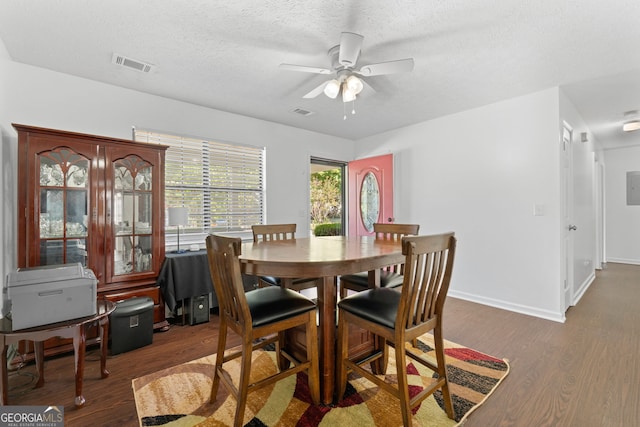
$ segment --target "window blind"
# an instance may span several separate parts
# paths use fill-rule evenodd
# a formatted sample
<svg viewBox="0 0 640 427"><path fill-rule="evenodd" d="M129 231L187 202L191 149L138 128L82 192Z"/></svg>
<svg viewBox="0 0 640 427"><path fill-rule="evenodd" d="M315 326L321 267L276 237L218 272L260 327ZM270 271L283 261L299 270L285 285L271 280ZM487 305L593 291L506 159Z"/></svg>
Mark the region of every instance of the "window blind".
<svg viewBox="0 0 640 427"><path fill-rule="evenodd" d="M206 235L213 232L246 238L251 232L251 225L263 223L264 203L264 164L265 148L233 144L135 129L135 141L167 145L165 168L165 208L184 206L189 209L189 225L180 229L180 242L203 244ZM176 235L174 230L166 229L167 244L171 244Z"/></svg>

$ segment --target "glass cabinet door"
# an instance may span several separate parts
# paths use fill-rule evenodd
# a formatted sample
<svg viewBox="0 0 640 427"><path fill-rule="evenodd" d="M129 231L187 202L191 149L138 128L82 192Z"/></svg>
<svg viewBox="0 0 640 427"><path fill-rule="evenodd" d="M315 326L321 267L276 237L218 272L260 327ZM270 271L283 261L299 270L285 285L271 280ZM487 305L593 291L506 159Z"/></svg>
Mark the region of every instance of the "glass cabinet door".
<svg viewBox="0 0 640 427"><path fill-rule="evenodd" d="M113 187L112 224L114 232L113 259L114 275L121 275L151 271L153 267L152 259L153 253L153 238L152 234L153 216L152 176L153 168L149 163L134 155L131 155L122 159L116 160L113 165Z"/></svg>
<svg viewBox="0 0 640 427"><path fill-rule="evenodd" d="M38 154L39 231L39 257L40 265L51 265L80 262L83 266L87 266L87 258L89 197L89 159L66 148L59 148L54 150Z"/></svg>

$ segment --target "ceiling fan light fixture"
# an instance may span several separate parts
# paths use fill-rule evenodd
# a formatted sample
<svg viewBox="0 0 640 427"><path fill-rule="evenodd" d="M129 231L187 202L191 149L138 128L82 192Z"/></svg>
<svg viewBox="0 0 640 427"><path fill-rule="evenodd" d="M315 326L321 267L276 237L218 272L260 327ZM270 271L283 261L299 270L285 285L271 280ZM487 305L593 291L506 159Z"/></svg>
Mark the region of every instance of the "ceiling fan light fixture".
<svg viewBox="0 0 640 427"><path fill-rule="evenodd" d="M346 85L349 90L353 91L355 95L359 94L363 89L364 86L362 80L358 78L358 77L354 75L350 75L346 80Z"/></svg>
<svg viewBox="0 0 640 427"><path fill-rule="evenodd" d="M640 121L638 120L632 120L634 121L625 122L623 125L623 131L628 132L635 131L640 129Z"/></svg>
<svg viewBox="0 0 640 427"><path fill-rule="evenodd" d="M320 83L310 91L302 96L306 99L316 98L323 92L329 99L337 99L338 95L342 95L343 107L345 112L344 119L346 119L346 103L353 102L351 114L355 114L355 103L357 96L363 91L367 76L380 76L412 71L414 67L414 58L408 58L363 65L358 69L357 65L360 57L364 37L359 34L348 32L342 32L339 44L332 47L327 53L331 64L330 68L321 68L317 67L282 63L279 68L287 70L320 74L330 74L335 73L333 79ZM375 92L368 84L366 92Z"/></svg>
<svg viewBox="0 0 640 427"><path fill-rule="evenodd" d="M326 96L332 99L336 98L340 91L340 84L337 80L333 79L334 80L331 80L325 85L324 92Z"/></svg>
<svg viewBox="0 0 640 427"><path fill-rule="evenodd" d="M345 103L353 101L356 99L356 93L347 86L346 81L343 85L342 92L342 96L344 104Z"/></svg>

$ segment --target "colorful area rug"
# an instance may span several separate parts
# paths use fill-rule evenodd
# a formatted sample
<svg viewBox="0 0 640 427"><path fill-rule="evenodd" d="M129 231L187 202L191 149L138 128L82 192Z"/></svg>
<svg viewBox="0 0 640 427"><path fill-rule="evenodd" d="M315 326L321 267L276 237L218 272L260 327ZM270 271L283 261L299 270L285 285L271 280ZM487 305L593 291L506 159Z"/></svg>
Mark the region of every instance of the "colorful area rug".
<svg viewBox="0 0 640 427"><path fill-rule="evenodd" d="M243 426L350 426L354 425L381 426L401 426L402 420L397 399L370 382L352 374L344 398L334 406L313 406L309 396L306 374L299 373L250 394L245 413ZM209 399L215 354L136 379L132 381L137 411L141 426L185 427L190 426L232 426L236 402L221 383L216 403L209 403ZM469 414L483 403L506 376L509 370L508 362L450 342L445 341L447 366L456 417L455 421L446 417L439 389L414 409L413 421L416 426L460 426ZM420 364L408 363L412 392L416 393L432 380L434 373ZM260 375L276 370L274 351L259 351L253 353L252 374ZM419 349L434 360L432 335L423 335L419 341ZM395 376L395 361L391 352L386 378L393 381ZM237 368L235 378L240 374Z"/></svg>

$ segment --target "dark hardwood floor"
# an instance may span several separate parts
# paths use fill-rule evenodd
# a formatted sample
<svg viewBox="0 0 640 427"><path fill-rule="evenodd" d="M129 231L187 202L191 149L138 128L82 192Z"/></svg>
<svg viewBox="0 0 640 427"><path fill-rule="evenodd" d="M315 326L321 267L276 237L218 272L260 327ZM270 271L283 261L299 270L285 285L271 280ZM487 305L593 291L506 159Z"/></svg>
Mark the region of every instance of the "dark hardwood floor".
<svg viewBox="0 0 640 427"><path fill-rule="evenodd" d="M568 310L566 323L562 324L451 298L446 303L445 335L447 339L495 356L510 359L511 372L490 398L469 417L465 427L485 426L640 426L640 274L640 266L610 264L597 274L597 278L577 306ZM107 366L111 373L109 378L100 380L98 350L90 349L85 370L84 393L87 403L82 409L74 409L73 357L69 355L45 360L45 386L40 389L33 389L35 367L30 365L10 374L9 405L64 405L66 426L138 426L131 384L132 379L160 369L195 359L214 352L217 339L217 316L212 315L209 323L193 326L172 326L170 331L155 333L152 345L108 358ZM239 344L238 337L233 337L229 345Z"/></svg>
<svg viewBox="0 0 640 427"><path fill-rule="evenodd" d="M172 325L168 331L153 333L153 344L107 358L107 365L110 375L105 379L100 379L100 365L98 346L87 349L83 388L83 394L86 400L85 406L77 410L74 405L75 382L74 371L74 359L72 354L45 360L44 372L45 378L44 387L37 389L33 388L37 379L35 364L30 364L16 372L9 372L9 405L59 405L64 406L65 427L102 426L139 426L131 383L136 378L169 367L215 353L217 344L218 330L218 315L211 315L210 322L192 326ZM228 339L228 346L240 345L240 341L237 335L232 334Z"/></svg>
<svg viewBox="0 0 640 427"><path fill-rule="evenodd" d="M484 405L471 415L464 427L487 426L533 426L627 427L640 426L640 266L617 264L610 264L596 274L596 279L576 306L569 309L564 324L452 299L447 302L445 338L492 355L510 359L511 372Z"/></svg>

